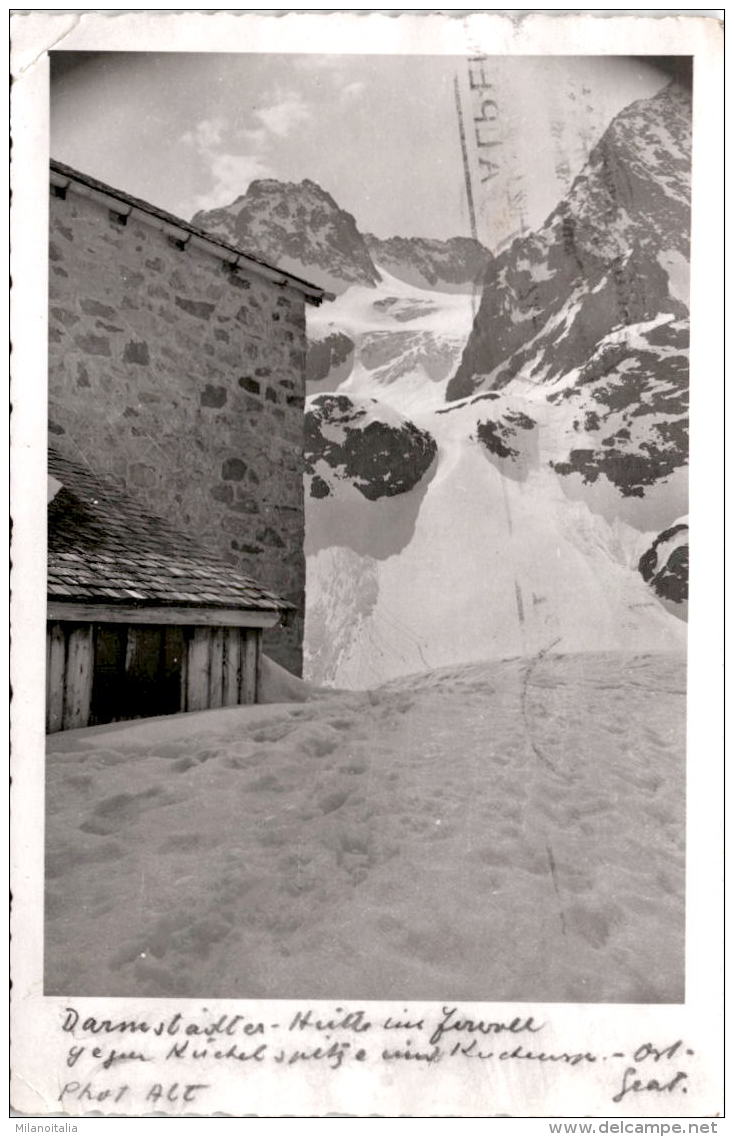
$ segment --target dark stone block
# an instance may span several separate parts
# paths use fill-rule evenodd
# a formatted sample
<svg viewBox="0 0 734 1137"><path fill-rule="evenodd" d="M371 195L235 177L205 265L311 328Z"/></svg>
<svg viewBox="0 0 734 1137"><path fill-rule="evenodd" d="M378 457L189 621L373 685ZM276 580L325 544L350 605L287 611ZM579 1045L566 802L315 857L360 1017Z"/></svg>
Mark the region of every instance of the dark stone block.
<svg viewBox="0 0 734 1137"><path fill-rule="evenodd" d="M224 387L207 384L200 396L200 402L202 406L216 408L224 406L227 401L227 392Z"/></svg>
<svg viewBox="0 0 734 1137"><path fill-rule="evenodd" d="M50 315L65 326L72 326L79 321L79 317L74 313L62 308L54 307L50 309Z"/></svg>
<svg viewBox="0 0 734 1137"><path fill-rule="evenodd" d="M265 393L265 398L275 404L278 400L276 391L272 387L268 387Z"/></svg>
<svg viewBox="0 0 734 1137"><path fill-rule="evenodd" d="M146 365L150 362L148 346L146 342L134 341L130 340L125 346L123 357L124 362Z"/></svg>
<svg viewBox="0 0 734 1137"><path fill-rule="evenodd" d="M60 425L52 421L50 421L48 425L48 429L50 433L57 435L62 435L66 433L64 428Z"/></svg>
<svg viewBox="0 0 734 1137"><path fill-rule="evenodd" d="M116 311L113 307L101 303L96 300L89 298L83 298L79 301L81 310L88 315L110 318L115 317Z"/></svg>
<svg viewBox="0 0 734 1137"><path fill-rule="evenodd" d="M97 320L95 323L95 327L114 333L120 333L124 331L124 328L107 322L102 320Z"/></svg>
<svg viewBox="0 0 734 1137"><path fill-rule="evenodd" d="M246 290L250 289L251 285L250 281L240 275L236 268L232 268L224 264L223 268L227 282L232 287L242 290Z"/></svg>
<svg viewBox="0 0 734 1137"><path fill-rule="evenodd" d="M214 310L215 305L201 301L190 300L184 297L176 296L175 301L177 307L198 318L205 320L209 320Z"/></svg>
<svg viewBox="0 0 734 1137"><path fill-rule="evenodd" d="M228 508L234 512L249 514L259 513L259 505L253 500L247 500L228 503ZM230 486L224 487L231 491L232 487Z"/></svg>
<svg viewBox="0 0 734 1137"><path fill-rule="evenodd" d="M256 539L266 545L284 549L285 544L279 535L275 530L268 526L256 533Z"/></svg>
<svg viewBox="0 0 734 1137"><path fill-rule="evenodd" d="M109 338L92 335L77 335L74 342L83 351L91 355L111 357Z"/></svg>
<svg viewBox="0 0 734 1137"><path fill-rule="evenodd" d="M222 478L227 481L242 481L247 471L247 467L245 463L238 458L229 458L224 461L222 465Z"/></svg>
<svg viewBox="0 0 734 1137"><path fill-rule="evenodd" d="M249 392L255 394L260 394L260 383L249 376L240 377L238 381L240 387Z"/></svg>
<svg viewBox="0 0 734 1137"><path fill-rule="evenodd" d="M123 281L128 287L135 288L144 283L145 278L143 274L132 270L127 266L120 266L120 275Z"/></svg>
<svg viewBox="0 0 734 1137"><path fill-rule="evenodd" d="M210 496L215 500L229 505L233 500L234 494L233 487L228 484L226 485L216 485L210 488Z"/></svg>

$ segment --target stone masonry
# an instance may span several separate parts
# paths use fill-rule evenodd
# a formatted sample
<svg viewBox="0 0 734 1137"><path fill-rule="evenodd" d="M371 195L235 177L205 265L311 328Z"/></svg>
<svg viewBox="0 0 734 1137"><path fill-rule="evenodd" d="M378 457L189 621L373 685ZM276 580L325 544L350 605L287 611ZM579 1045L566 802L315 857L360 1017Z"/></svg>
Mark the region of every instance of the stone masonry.
<svg viewBox="0 0 734 1137"><path fill-rule="evenodd" d="M63 195L50 198L49 349L49 428L52 445L73 459L80 456L99 474L110 477L148 509L169 519L297 607L288 624L266 634L266 652L297 675L301 672L305 579L303 477L303 437L305 318L303 293L251 271L247 263L235 269L205 250L178 241L135 212L124 222L102 202L77 192L73 181Z"/></svg>

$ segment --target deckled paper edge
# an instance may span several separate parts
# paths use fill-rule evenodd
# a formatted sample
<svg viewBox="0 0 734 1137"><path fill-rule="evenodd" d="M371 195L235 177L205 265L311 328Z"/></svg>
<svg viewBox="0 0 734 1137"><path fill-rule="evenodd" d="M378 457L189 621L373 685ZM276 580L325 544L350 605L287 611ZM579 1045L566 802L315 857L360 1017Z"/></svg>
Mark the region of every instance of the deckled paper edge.
<svg viewBox="0 0 734 1137"><path fill-rule="evenodd" d="M44 1067L47 1049L36 1029L57 1001L42 998L43 667L44 663L48 85L48 49L232 51L238 42L251 51L303 51L306 44L330 51L466 54L694 54L694 134L692 255L691 592L689 641L687 995L685 1007L618 1008L592 1004L545 1008L556 1022L586 1018L597 1035L612 1023L617 1031L626 1017L643 1031L694 1035L710 1047L710 1082L698 1106L704 1114L720 1109L721 999L721 770L720 705L723 450L719 426L723 387L719 330L723 325L721 292L711 269L718 264L721 208L721 31L714 19L701 17L596 16L379 13L360 11L262 15L215 13L35 13L13 16L11 59L16 80L12 102L13 152L11 238L14 276L11 451L12 509L14 526L12 595L13 767L11 865L15 895L13 970L14 1106L27 1111L40 1099L50 1114L58 1114L48 1090L30 1074ZM313 1113L361 1113L362 1091L349 1100L336 1100L326 1079L314 1098L300 1097ZM442 1115L472 1116L478 1103L469 1102L460 1080L447 1078ZM266 1116L292 1115L295 1101L284 1100L277 1079L257 1098L274 1106L254 1111ZM399 1112L425 1117L426 1101L398 1092ZM117 1012L153 1003L159 1015L164 1001L115 1000ZM375 1093L370 1112L388 1114ZM516 1113L526 1117L530 1091ZM384 1094L381 1100L394 1106L396 1097ZM481 1007L501 1013L502 1004ZM399 1089L410 1090L407 1075Z"/></svg>

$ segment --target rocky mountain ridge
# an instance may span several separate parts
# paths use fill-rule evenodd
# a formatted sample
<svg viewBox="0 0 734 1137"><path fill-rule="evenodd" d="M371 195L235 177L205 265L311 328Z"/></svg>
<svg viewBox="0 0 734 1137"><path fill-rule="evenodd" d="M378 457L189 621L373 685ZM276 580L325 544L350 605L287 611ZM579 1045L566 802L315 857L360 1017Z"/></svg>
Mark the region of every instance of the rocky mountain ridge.
<svg viewBox="0 0 734 1137"><path fill-rule="evenodd" d="M384 240L367 233L365 240L375 262L399 279L422 288L436 289L440 291L469 291L478 286L492 258L491 253L479 242L469 237L454 237L444 241L436 239L392 237Z"/></svg>
<svg viewBox="0 0 734 1137"><path fill-rule="evenodd" d="M355 284L376 287L382 279L381 267L400 280L426 288L471 292L492 257L489 251L472 238L456 237L446 240L394 237L383 240L371 234L362 234L353 215L340 207L329 193L309 178L297 183L266 179L252 181L246 192L229 205L196 213L191 224L299 275L306 276L338 293Z"/></svg>
<svg viewBox="0 0 734 1137"><path fill-rule="evenodd" d="M380 278L364 239L352 215L339 207L332 197L315 182L305 179L299 183L285 183L271 178L252 181L246 192L226 207L199 212L191 219L194 225L301 276L318 276L318 284L340 291L353 284L376 285Z"/></svg>
<svg viewBox="0 0 734 1137"><path fill-rule="evenodd" d="M520 376L545 384L584 365L603 337L615 329L652 319L663 312L679 319L687 315L687 283L690 183L690 94L674 83L652 98L633 103L613 120L565 197L538 231L516 241L488 265L483 282L483 295L475 323L458 369L447 390L447 400L462 398L479 389L498 389Z"/></svg>

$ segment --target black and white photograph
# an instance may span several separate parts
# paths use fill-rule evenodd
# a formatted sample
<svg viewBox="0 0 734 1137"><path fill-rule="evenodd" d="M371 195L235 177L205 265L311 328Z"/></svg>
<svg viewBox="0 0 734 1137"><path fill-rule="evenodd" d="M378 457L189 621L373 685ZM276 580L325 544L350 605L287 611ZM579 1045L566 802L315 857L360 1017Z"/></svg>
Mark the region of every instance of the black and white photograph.
<svg viewBox="0 0 734 1137"><path fill-rule="evenodd" d="M296 1001L342 1013L368 1016L371 1002L443 1007L432 1032L407 1022L396 1043L430 1074L458 1043L488 1060L493 1029L519 1035L502 1058L538 1058L539 1005L683 1006L692 976L686 966L687 718L692 100L699 77L693 53L492 52L486 44L461 51L165 50L51 49L48 53L48 393L42 994L64 1007L70 1044L84 1000L127 1001ZM673 1065L654 1087L638 1051L614 1080L616 1110L686 1113L686 1067ZM460 1005L513 1004L507 1023L461 1020ZM61 1109L92 1109L71 1070ZM559 1052L548 1059L573 1068L583 1057Z"/></svg>

